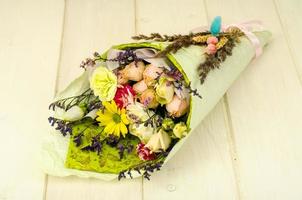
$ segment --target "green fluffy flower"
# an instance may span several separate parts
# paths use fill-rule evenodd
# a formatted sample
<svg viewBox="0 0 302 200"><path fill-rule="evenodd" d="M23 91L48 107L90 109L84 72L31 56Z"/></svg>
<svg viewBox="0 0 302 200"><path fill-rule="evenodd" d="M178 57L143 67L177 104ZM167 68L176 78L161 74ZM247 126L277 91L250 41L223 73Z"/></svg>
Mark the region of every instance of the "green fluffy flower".
<svg viewBox="0 0 302 200"><path fill-rule="evenodd" d="M117 78L115 74L111 71L104 67L98 67L93 73L90 82L90 86L92 90L93 90L95 95L99 97L101 101L110 101L114 98L117 88Z"/></svg>
<svg viewBox="0 0 302 200"><path fill-rule="evenodd" d="M174 123L172 119L170 118L165 118L162 123L162 126L164 130L168 131L173 129L174 125Z"/></svg>

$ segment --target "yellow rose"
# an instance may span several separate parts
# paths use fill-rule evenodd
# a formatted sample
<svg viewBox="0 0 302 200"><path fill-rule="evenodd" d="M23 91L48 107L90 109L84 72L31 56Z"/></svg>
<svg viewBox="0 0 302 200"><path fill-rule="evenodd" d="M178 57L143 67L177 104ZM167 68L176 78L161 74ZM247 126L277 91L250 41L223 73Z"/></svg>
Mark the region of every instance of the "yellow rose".
<svg viewBox="0 0 302 200"><path fill-rule="evenodd" d="M111 71L108 69L104 67L97 67L99 68L95 69L92 75L90 82L90 86L92 90L93 90L95 95L99 97L101 101L110 101L114 98L117 88L117 78L115 74Z"/></svg>
<svg viewBox="0 0 302 200"><path fill-rule="evenodd" d="M177 138L181 138L187 135L188 133L188 129L185 123L183 122L179 122L181 123L176 124L173 129L173 133Z"/></svg>

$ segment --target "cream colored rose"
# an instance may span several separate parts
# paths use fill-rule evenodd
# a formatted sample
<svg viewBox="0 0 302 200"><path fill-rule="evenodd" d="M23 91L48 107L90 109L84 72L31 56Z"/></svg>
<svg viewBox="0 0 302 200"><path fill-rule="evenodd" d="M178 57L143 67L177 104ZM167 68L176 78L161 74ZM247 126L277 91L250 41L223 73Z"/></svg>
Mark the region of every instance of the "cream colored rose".
<svg viewBox="0 0 302 200"><path fill-rule="evenodd" d="M162 150L164 151L168 149L168 148L171 143L171 138L168 134L168 133L161 129L156 133L152 135L152 136L146 145L152 152L160 152Z"/></svg>
<svg viewBox="0 0 302 200"><path fill-rule="evenodd" d="M164 77L162 77L159 79L158 86L156 88L156 98L157 100L161 105L169 103L172 101L174 94L174 84L173 86L172 82L168 81L168 79Z"/></svg>
<svg viewBox="0 0 302 200"><path fill-rule="evenodd" d="M149 141L151 137L154 133L155 129L150 125L146 126L143 124L130 124L129 126L129 130L130 134L137 136L143 143L147 143Z"/></svg>
<svg viewBox="0 0 302 200"><path fill-rule="evenodd" d="M149 117L153 115L154 113L153 111L147 110L146 109L143 104L136 102L132 104L130 104L126 107L127 115L128 119L133 123L143 122L149 119Z"/></svg>

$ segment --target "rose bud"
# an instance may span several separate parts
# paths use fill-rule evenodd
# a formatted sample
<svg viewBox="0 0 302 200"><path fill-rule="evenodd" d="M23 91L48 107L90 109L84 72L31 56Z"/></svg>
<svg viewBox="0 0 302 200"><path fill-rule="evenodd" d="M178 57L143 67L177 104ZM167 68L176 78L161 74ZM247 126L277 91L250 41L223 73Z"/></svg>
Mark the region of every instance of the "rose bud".
<svg viewBox="0 0 302 200"><path fill-rule="evenodd" d="M181 99L176 95L174 95L173 99L170 103L166 104L166 109L172 117L179 117L183 115L188 111L189 107L189 103L187 99Z"/></svg>
<svg viewBox="0 0 302 200"><path fill-rule="evenodd" d="M188 133L188 129L185 123L183 122L179 122L181 123L177 123L174 127L173 129L173 133L177 138L181 138L187 135Z"/></svg>
<svg viewBox="0 0 302 200"><path fill-rule="evenodd" d="M156 99L155 91L152 89L149 89L145 90L142 94L140 98L141 103L145 106L149 108L156 108L159 104Z"/></svg>
<svg viewBox="0 0 302 200"><path fill-rule="evenodd" d="M214 45L218 43L218 38L214 36L210 36L209 38L208 36L207 43L208 44L214 44Z"/></svg>
<svg viewBox="0 0 302 200"><path fill-rule="evenodd" d="M126 78L127 79L133 81L137 81L137 82L143 79L143 73L145 69L145 64L141 61L136 62L134 61L128 65L123 69L123 73Z"/></svg>
<svg viewBox="0 0 302 200"><path fill-rule="evenodd" d="M165 151L167 150L171 143L171 138L168 134L167 132L166 132L162 129L161 129L156 133L152 135L152 136L146 145L146 147L152 151L152 152L156 152Z"/></svg>
<svg viewBox="0 0 302 200"><path fill-rule="evenodd" d="M132 86L135 92L139 94L141 94L148 88L145 82L143 81L145 80L142 80L136 83Z"/></svg>
<svg viewBox="0 0 302 200"><path fill-rule="evenodd" d="M207 54L215 54L217 51L217 49L215 45L213 44L208 44L208 45L205 50Z"/></svg>
<svg viewBox="0 0 302 200"><path fill-rule="evenodd" d="M172 101L174 93L174 84L173 86L172 82L168 81L167 78L163 77L161 77L159 81L158 86L156 88L156 98L157 100L161 105L169 103Z"/></svg>
<svg viewBox="0 0 302 200"><path fill-rule="evenodd" d="M134 123L129 125L129 130L130 134L131 134L138 137L143 143L147 143L150 139L154 133L155 131L155 130L150 124L147 126L143 125L145 124L140 124Z"/></svg>
<svg viewBox="0 0 302 200"><path fill-rule="evenodd" d="M157 79L159 75L160 76L163 72L163 70L162 69L151 64L150 64L148 65L147 66L145 70L144 69L143 76L144 80L147 85L147 86L151 86L155 84L156 82L156 77Z"/></svg>

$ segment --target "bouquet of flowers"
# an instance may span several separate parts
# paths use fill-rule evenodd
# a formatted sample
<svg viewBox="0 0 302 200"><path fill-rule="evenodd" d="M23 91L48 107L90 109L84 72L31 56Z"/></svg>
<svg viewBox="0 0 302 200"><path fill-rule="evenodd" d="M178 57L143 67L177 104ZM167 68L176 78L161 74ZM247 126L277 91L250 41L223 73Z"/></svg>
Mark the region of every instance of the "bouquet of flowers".
<svg viewBox="0 0 302 200"><path fill-rule="evenodd" d="M47 173L59 176L75 175L83 177L92 177L108 180L142 176L148 180L152 172L159 170L178 150L205 116L212 109L232 83L254 57L259 55L263 47L270 38L270 33L262 30L254 33L249 24L237 24L226 27L221 27L221 17L216 17L209 30L204 30L191 33L187 35L162 35L155 33L148 36L142 34L132 38L136 40L145 40L141 42L125 44L114 46L103 54L95 53L93 57L85 60L81 65L84 70L83 74L62 91L49 106L53 113L49 120L50 124L65 137L59 137L57 133L52 133L43 145L43 164Z"/></svg>

